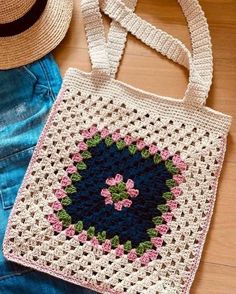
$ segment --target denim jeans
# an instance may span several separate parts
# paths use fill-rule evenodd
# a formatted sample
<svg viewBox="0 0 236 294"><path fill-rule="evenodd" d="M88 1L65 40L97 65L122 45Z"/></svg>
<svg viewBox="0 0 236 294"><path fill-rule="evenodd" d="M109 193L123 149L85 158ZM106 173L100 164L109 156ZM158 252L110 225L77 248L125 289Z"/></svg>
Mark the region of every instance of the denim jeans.
<svg viewBox="0 0 236 294"><path fill-rule="evenodd" d="M10 211L15 200L16 195L21 183L39 136L45 123L47 116L59 90L61 85L61 78L59 70L52 56L49 55L31 64L14 69L4 71L0 71L0 245L2 248L2 243ZM91 294L95 292L83 288L55 278L43 273L37 272L11 262L7 261L0 250L0 294L16 294L20 293L25 294Z"/></svg>

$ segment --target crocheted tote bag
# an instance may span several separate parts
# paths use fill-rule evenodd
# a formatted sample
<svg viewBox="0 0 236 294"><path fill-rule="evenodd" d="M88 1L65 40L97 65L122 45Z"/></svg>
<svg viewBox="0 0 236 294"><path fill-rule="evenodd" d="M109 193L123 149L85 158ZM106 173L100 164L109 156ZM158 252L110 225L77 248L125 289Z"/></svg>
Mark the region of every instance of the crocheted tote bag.
<svg viewBox="0 0 236 294"><path fill-rule="evenodd" d="M143 20L133 12L136 1L105 0L99 5L98 0L82 0L81 4L92 65L92 72L88 73L72 68L67 71L62 88L38 143L12 212L4 242L4 253L7 259L102 293L154 294L159 293L188 293L198 266L214 205L218 180L225 151L226 139L231 120L228 116L204 106L212 80L212 53L208 26L202 10L197 0L179 0L189 26L192 43L192 53L178 40ZM119 81L114 78L124 47L127 31L157 51L190 70L189 84L183 99L164 97L142 91ZM100 9L114 20L106 42Z"/></svg>

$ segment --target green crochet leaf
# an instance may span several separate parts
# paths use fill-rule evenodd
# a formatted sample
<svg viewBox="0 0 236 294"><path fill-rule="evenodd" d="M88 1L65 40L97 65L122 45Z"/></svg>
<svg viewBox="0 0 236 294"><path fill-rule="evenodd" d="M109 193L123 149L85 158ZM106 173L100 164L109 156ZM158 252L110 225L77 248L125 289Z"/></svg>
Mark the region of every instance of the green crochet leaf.
<svg viewBox="0 0 236 294"><path fill-rule="evenodd" d="M131 241L126 241L126 243L124 245L124 250L128 252L131 251L132 247L132 245Z"/></svg>
<svg viewBox="0 0 236 294"><path fill-rule="evenodd" d="M157 216L152 219L152 220L155 225L158 225L162 224L163 220L161 216Z"/></svg>
<svg viewBox="0 0 236 294"><path fill-rule="evenodd" d="M82 232L83 228L83 222L81 221L77 222L75 225L75 229L78 233Z"/></svg>
<svg viewBox="0 0 236 294"><path fill-rule="evenodd" d="M168 210L169 209L167 205L161 204L163 205L158 205L158 207L157 207L159 211L163 212L161 213L166 213Z"/></svg>
<svg viewBox="0 0 236 294"><path fill-rule="evenodd" d="M98 134L96 134L93 138L94 141L97 146L99 144L101 140L101 136Z"/></svg>
<svg viewBox="0 0 236 294"><path fill-rule="evenodd" d="M144 246L145 251L149 249L152 249L153 246L151 242L149 241L145 241L139 244L142 244L143 248Z"/></svg>
<svg viewBox="0 0 236 294"><path fill-rule="evenodd" d="M67 206L71 204L72 202L71 198L67 196L68 197L66 197L61 200L61 204L64 206Z"/></svg>
<svg viewBox="0 0 236 294"><path fill-rule="evenodd" d="M159 155L158 153L154 155L153 160L155 164L159 164L162 160L161 155L160 157L160 153Z"/></svg>
<svg viewBox="0 0 236 294"><path fill-rule="evenodd" d="M75 193L77 191L75 186L71 185L69 187L68 185L65 189L65 192L69 194Z"/></svg>
<svg viewBox="0 0 236 294"><path fill-rule="evenodd" d="M104 242L106 239L106 231L101 231L103 232L99 232L97 236L97 238L100 242Z"/></svg>
<svg viewBox="0 0 236 294"><path fill-rule="evenodd" d="M146 149L143 149L141 152L142 157L145 159L149 158L151 156L150 152Z"/></svg>
<svg viewBox="0 0 236 294"><path fill-rule="evenodd" d="M173 198L173 196L171 192L166 192L164 193L163 193L162 197L166 199L167 200L172 200Z"/></svg>
<svg viewBox="0 0 236 294"><path fill-rule="evenodd" d="M137 254L139 255L143 255L143 254L145 250L145 249L142 243L140 244L139 245L136 249Z"/></svg>
<svg viewBox="0 0 236 294"><path fill-rule="evenodd" d="M113 144L113 140L111 136L109 136L105 138L105 143L107 147L109 147Z"/></svg>
<svg viewBox="0 0 236 294"><path fill-rule="evenodd" d="M116 248L119 244L119 236L115 235L117 236L114 236L111 240L112 247Z"/></svg>
<svg viewBox="0 0 236 294"><path fill-rule="evenodd" d="M86 143L88 146L88 147L92 148L90 147L96 147L97 145L97 143L95 139L93 138L91 138L87 140Z"/></svg>
<svg viewBox="0 0 236 294"><path fill-rule="evenodd" d="M158 235L158 232L153 228L151 228L147 230L147 232L150 238L155 237L159 236Z"/></svg>
<svg viewBox="0 0 236 294"><path fill-rule="evenodd" d="M68 227L71 223L71 217L64 209L60 211L57 213L57 215L59 219L60 220L61 220L63 225L66 227Z"/></svg>
<svg viewBox="0 0 236 294"><path fill-rule="evenodd" d="M81 152L83 153L81 154L83 158L84 159L88 159L92 157L92 154L88 151L83 151L85 152Z"/></svg>
<svg viewBox="0 0 236 294"><path fill-rule="evenodd" d="M168 188L172 188L172 187L176 186L176 184L175 180L171 179L167 179L169 180L166 180L166 186L167 184Z"/></svg>
<svg viewBox="0 0 236 294"><path fill-rule="evenodd" d="M89 227L89 229L87 231L88 236L91 238L93 238L95 235L95 227Z"/></svg>
<svg viewBox="0 0 236 294"><path fill-rule="evenodd" d="M78 162L76 166L78 170L84 170L88 167L87 166L84 162L79 162L79 164Z"/></svg>
<svg viewBox="0 0 236 294"><path fill-rule="evenodd" d="M179 173L179 169L178 168L174 166L173 162L170 160L166 160L165 163L166 168L170 173L175 174Z"/></svg>
<svg viewBox="0 0 236 294"><path fill-rule="evenodd" d="M71 178L72 181L79 181L83 178L82 177L79 173L73 173L70 178Z"/></svg>
<svg viewBox="0 0 236 294"><path fill-rule="evenodd" d="M122 140L120 140L116 142L116 146L118 150L123 150L124 149L126 145L124 141Z"/></svg>
<svg viewBox="0 0 236 294"><path fill-rule="evenodd" d="M129 152L133 155L136 153L137 149L137 147L133 144L131 144L128 148Z"/></svg>

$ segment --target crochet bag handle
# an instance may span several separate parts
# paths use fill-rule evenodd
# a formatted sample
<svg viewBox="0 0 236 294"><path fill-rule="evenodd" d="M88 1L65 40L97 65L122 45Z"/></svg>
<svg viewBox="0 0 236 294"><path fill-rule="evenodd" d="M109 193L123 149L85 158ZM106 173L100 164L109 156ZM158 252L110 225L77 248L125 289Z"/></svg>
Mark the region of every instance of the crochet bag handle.
<svg viewBox="0 0 236 294"><path fill-rule="evenodd" d="M111 25L108 33L107 42L108 57L110 65L110 76L114 78L115 78L117 72L120 64L120 61L122 57L124 51L127 38L128 31L122 27L119 23L113 20L111 23ZM137 0L123 0L123 1L127 7L133 10L135 9L137 2Z"/></svg>
<svg viewBox="0 0 236 294"><path fill-rule="evenodd" d="M189 104L200 105L205 103L212 81L212 58L211 43L207 21L201 8L197 0L178 0L183 10L189 25L192 42L193 52L193 56L182 42L163 31L158 29L139 17L129 8L124 3L119 0L101 0L101 6L104 12L117 22L125 29L130 32L146 44L174 61L190 69L189 83L183 100ZM108 51L108 47L106 43L104 30L98 0L82 0L81 4L84 20L93 72L102 72L111 75L111 71Z"/></svg>
<svg viewBox="0 0 236 294"><path fill-rule="evenodd" d="M112 76L112 71L116 71L119 65L118 54L121 57L124 44L126 40L127 30L113 20L108 36L108 45L106 42L103 23L98 0L81 0L81 7L84 20L85 28L92 67L93 72L105 73ZM154 48L161 53L176 62L188 68L189 66L189 59L191 59L191 54L184 44L182 42L163 31L152 26L153 29L157 31L157 33L160 37L160 39ZM120 45L117 46L115 54L114 53L116 60L115 69L112 69L110 65L112 57L111 58L113 48L112 43L114 43L115 34L113 24L117 30L116 39L121 40ZM173 44L174 52L170 50L166 53L166 49L163 45L163 41L169 44ZM105 0L101 0L101 6L107 13L107 3ZM130 3L130 7L136 5L135 0L123 0ZM128 11L132 13L132 9ZM150 35L150 39L154 36Z"/></svg>

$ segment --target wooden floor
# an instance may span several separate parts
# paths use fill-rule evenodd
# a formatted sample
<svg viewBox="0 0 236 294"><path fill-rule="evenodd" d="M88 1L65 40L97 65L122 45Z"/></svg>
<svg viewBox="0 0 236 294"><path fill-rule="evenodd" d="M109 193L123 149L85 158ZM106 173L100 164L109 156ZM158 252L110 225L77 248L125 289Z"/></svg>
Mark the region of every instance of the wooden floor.
<svg viewBox="0 0 236 294"><path fill-rule="evenodd" d="M200 266L191 293L196 294L236 294L236 143L236 124L234 120L228 139L228 146L224 165L219 186L215 210ZM208 19L213 43L214 63L214 80L207 105L217 110L231 115L236 118L236 0L203 0L200 1ZM142 89L164 95L183 97L186 88L188 74L184 69L166 59L139 42L130 36L123 61L117 78ZM137 9L137 13L148 21L172 34L180 39L190 48L189 35L182 12L176 0L139 0ZM63 74L68 67L76 67L89 72L90 68L83 25L80 12L79 1L75 1L75 9L71 27L67 36L60 46L54 52Z"/></svg>

